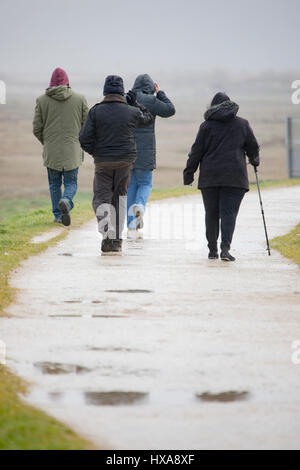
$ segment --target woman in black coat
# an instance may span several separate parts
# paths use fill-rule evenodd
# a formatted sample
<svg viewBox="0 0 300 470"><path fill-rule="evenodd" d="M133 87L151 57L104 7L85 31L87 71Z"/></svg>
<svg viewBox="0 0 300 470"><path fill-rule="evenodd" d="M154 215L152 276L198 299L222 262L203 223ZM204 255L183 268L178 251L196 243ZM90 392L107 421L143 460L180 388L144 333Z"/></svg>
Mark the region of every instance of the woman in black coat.
<svg viewBox="0 0 300 470"><path fill-rule="evenodd" d="M206 236L208 241L209 259L215 259L219 258L217 245L221 219L221 259L225 261L234 261L235 259L229 252L235 227L236 219L242 199L249 188L246 155L253 166L259 166L259 146L248 121L237 116L239 106L235 103L224 93L219 92L215 95L208 110L204 114L204 121L201 125L194 143L189 154L186 167L184 171L184 184L189 185L193 183L195 173L200 165L200 171L198 183L198 187L201 191L205 208Z"/></svg>

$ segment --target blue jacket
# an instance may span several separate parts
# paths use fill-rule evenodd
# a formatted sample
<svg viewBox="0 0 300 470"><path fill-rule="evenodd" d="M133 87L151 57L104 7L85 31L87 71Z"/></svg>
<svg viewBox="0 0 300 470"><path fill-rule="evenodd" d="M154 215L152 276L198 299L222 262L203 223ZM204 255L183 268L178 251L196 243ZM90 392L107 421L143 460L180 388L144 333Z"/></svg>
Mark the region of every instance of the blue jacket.
<svg viewBox="0 0 300 470"><path fill-rule="evenodd" d="M136 129L135 133L136 137L137 153L137 158L134 167L136 169L151 171L156 168L156 151L155 128L155 120L156 116L167 118L175 114L175 107L163 91L159 91L156 96L154 95L155 91L155 86L153 81L147 73L143 75L139 75L136 79L133 88L137 95L137 102L141 104L151 112L154 117L154 120L152 124L144 128Z"/></svg>

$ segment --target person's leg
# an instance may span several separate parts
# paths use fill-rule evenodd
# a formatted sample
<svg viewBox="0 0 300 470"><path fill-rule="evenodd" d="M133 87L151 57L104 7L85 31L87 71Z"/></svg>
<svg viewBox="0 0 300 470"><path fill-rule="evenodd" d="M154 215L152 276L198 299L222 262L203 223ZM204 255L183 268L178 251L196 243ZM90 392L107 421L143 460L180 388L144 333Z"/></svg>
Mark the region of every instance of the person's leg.
<svg viewBox="0 0 300 470"><path fill-rule="evenodd" d="M62 199L66 199L68 201L69 205L69 211L70 209L71 211L74 206L73 201L73 199L77 191L78 172L78 168L72 170L63 172L64 184L64 191Z"/></svg>
<svg viewBox="0 0 300 470"><path fill-rule="evenodd" d="M205 211L206 236L208 243L208 247L211 253L217 254L218 250L217 245L219 234L220 219L219 208L219 199L220 187L209 187L201 190Z"/></svg>
<svg viewBox="0 0 300 470"><path fill-rule="evenodd" d="M141 170L135 169L136 188L136 195L134 204L130 208L130 213L134 215L134 220L131 225L138 230L143 228L143 218L145 211L147 202L151 193L152 189L152 177L153 171L147 171ZM142 238L142 235L137 233L137 238Z"/></svg>
<svg viewBox="0 0 300 470"><path fill-rule="evenodd" d="M135 229L136 227L135 221L135 217L133 213L133 208L136 202L137 184L135 174L135 169L132 170L132 171L127 197L127 225L128 229Z"/></svg>
<svg viewBox="0 0 300 470"><path fill-rule="evenodd" d="M59 207L59 202L61 198L62 192L61 193L62 179L62 172L47 168L48 176L49 187L52 205L52 211L54 215L56 221L60 221L62 216L61 211Z"/></svg>
<svg viewBox="0 0 300 470"><path fill-rule="evenodd" d="M113 204L115 208L116 212L116 239L121 241L126 218L127 198L127 194L131 176L132 170L132 166L118 169L114 171L114 181L113 200Z"/></svg>
<svg viewBox="0 0 300 470"><path fill-rule="evenodd" d="M93 188L94 194L92 204L98 223L98 228L100 233L105 237L109 236L111 233L115 224L115 218L111 207L112 203L113 195L114 173L112 170L95 170L94 177Z"/></svg>
<svg viewBox="0 0 300 470"><path fill-rule="evenodd" d="M221 228L222 236L221 251L229 251L231 244L235 228L236 223L236 219L239 211L240 205L244 196L246 191L241 188L227 187L223 187L220 191L220 206Z"/></svg>
<svg viewBox="0 0 300 470"><path fill-rule="evenodd" d="M137 187L136 200L136 205L140 206L141 209L144 214L146 206L146 205L151 193L152 189L153 171L135 170L136 174Z"/></svg>
<svg viewBox="0 0 300 470"><path fill-rule="evenodd" d="M64 189L64 193L59 203L59 207L61 211L62 215L62 222L64 226L69 226L71 222L70 213L74 205L73 203L73 199L76 193L77 189L78 168L68 171L63 171Z"/></svg>

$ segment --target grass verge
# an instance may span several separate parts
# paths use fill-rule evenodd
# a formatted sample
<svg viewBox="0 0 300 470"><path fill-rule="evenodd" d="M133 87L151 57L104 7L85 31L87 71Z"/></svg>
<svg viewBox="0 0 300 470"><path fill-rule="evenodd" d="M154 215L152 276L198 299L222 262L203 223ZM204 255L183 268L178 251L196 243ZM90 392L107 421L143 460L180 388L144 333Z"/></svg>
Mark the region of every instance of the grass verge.
<svg viewBox="0 0 300 470"><path fill-rule="evenodd" d="M25 382L11 373L5 365L0 365L0 449L44 449L48 450L61 449L69 450L74 449L90 449L94 447L67 427L44 413L25 404L19 397L19 393L26 393L28 386ZM16 291L9 284L9 276L12 270L16 268L20 262L32 255L36 255L65 237L69 230L65 229L62 234L48 242L35 245L29 242L34 235L50 230L53 226L51 212L48 204L48 208L45 207L28 212L18 213L23 204L14 207L15 214L7 218L0 226L0 317L6 306L15 299ZM76 228L83 222L93 216L89 198L85 195L78 195L76 207L72 215L72 223Z"/></svg>
<svg viewBox="0 0 300 470"><path fill-rule="evenodd" d="M23 403L19 396L20 393L26 393L27 387L23 381L11 373L6 366L0 365L0 450L64 450L91 449L92 445L85 440L76 435L71 429L40 411Z"/></svg>
<svg viewBox="0 0 300 470"><path fill-rule="evenodd" d="M271 242L271 247L279 251L282 255L290 259L296 263L297 263L300 268L300 222L293 230L286 235L274 238Z"/></svg>

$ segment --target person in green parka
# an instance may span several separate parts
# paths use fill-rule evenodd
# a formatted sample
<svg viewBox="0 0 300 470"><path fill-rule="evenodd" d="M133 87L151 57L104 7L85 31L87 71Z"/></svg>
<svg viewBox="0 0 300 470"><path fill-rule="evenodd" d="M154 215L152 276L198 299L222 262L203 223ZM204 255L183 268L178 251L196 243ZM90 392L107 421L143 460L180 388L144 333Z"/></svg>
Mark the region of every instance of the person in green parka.
<svg viewBox="0 0 300 470"><path fill-rule="evenodd" d="M68 75L63 69L57 68L53 71L49 87L44 94L37 98L33 123L33 133L43 146L43 155L44 165L47 169L50 192L54 217L54 222L63 224L67 226L71 224L70 212L74 205L73 200L77 190L78 170L83 161L83 153L78 140L79 132L87 117L89 109L85 97L75 92L70 88ZM62 195L62 184L64 184L64 191Z"/></svg>

